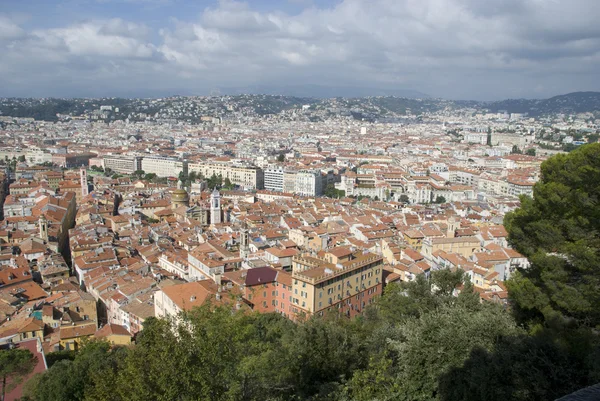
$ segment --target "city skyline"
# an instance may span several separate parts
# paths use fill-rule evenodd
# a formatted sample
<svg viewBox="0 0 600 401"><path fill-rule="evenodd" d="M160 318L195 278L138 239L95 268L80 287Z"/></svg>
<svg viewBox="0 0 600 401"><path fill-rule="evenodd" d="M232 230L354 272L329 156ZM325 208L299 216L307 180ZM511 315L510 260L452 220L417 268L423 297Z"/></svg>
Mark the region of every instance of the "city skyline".
<svg viewBox="0 0 600 401"><path fill-rule="evenodd" d="M489 5L467 0L413 2L409 1L316 1L290 0L285 2L253 1L248 2L226 1L129 0L125 1L97 0L31 1L26 4L8 0L0 13L0 47L4 53L0 66L1 97L97 97L101 96L144 97L240 92L265 87L285 93L291 87L326 88L348 88L360 91L416 91L435 97L454 99L495 100L506 98L545 98L574 91L600 90L594 71L600 60L600 33L595 22L600 14L600 5L590 1L563 1L511 0Z"/></svg>

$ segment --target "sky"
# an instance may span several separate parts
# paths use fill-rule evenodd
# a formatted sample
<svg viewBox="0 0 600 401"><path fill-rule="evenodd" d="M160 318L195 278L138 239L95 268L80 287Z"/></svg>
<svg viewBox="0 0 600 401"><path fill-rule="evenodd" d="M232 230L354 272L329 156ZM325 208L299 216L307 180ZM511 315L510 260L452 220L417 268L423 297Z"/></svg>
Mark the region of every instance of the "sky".
<svg viewBox="0 0 600 401"><path fill-rule="evenodd" d="M600 0L250 0L246 2L231 0L0 0L0 97L155 97L173 95L203 95L226 92L232 88L288 88L294 86L350 87L412 90L447 99L494 100L508 98L544 98L576 91L600 91Z"/></svg>

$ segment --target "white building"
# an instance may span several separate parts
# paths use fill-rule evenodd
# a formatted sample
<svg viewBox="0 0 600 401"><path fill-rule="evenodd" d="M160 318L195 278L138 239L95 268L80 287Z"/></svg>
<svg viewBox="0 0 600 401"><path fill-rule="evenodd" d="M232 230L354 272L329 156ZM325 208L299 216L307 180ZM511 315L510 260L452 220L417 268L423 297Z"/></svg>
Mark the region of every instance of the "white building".
<svg viewBox="0 0 600 401"><path fill-rule="evenodd" d="M321 174L320 171L310 170L301 170L296 174L295 181L295 186L294 193L305 196L317 196L321 195L323 191Z"/></svg>
<svg viewBox="0 0 600 401"><path fill-rule="evenodd" d="M126 174L131 174L138 170L142 169L141 161L140 157L133 156L119 155L107 155L103 157L103 166L105 169L109 169L117 173Z"/></svg>
<svg viewBox="0 0 600 401"><path fill-rule="evenodd" d="M279 166L271 166L264 170L264 189L271 191L284 192L284 171L283 167Z"/></svg>
<svg viewBox="0 0 600 401"><path fill-rule="evenodd" d="M210 200L210 220L212 225L219 224L222 222L221 210L220 193L215 189L211 195Z"/></svg>
<svg viewBox="0 0 600 401"><path fill-rule="evenodd" d="M159 177L178 177L181 172L187 172L187 162L175 158L154 156L146 156L142 159L141 168L146 174L154 173Z"/></svg>

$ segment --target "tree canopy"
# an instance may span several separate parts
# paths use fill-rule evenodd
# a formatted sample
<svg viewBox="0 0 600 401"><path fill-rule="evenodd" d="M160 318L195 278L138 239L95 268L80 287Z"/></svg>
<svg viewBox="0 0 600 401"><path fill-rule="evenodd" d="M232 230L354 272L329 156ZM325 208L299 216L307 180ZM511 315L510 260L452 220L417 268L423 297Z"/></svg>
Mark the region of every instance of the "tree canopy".
<svg viewBox="0 0 600 401"><path fill-rule="evenodd" d="M568 154L559 154L545 161L541 167L541 180L534 186L533 198L521 197L521 208L506 216L505 221L510 243L531 261L531 268L519 273L508 283L511 296L523 319L532 322L540 322L559 319L565 322L573 320L576 324L597 328L600 324L600 243L600 144L584 145Z"/></svg>
<svg viewBox="0 0 600 401"><path fill-rule="evenodd" d="M25 349L13 348L14 349L0 350L0 377L2 390L0 394L1 400L5 400L5 394L11 391L22 382L22 381L33 369L37 361L37 360L29 350Z"/></svg>

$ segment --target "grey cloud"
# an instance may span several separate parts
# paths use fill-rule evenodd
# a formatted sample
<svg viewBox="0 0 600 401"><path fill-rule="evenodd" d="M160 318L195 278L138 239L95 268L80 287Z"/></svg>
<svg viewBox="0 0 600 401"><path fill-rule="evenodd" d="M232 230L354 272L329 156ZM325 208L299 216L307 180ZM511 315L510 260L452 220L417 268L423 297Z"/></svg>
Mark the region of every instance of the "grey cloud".
<svg viewBox="0 0 600 401"><path fill-rule="evenodd" d="M186 88L200 92L219 86L266 84L320 84L389 86L394 85L448 97L489 98L546 95L573 90L600 89L592 77L597 68L600 48L600 29L596 21L600 15L600 3L593 0L369 0L344 0L327 9L310 7L295 16L279 12L258 12L248 3L223 0L215 6L206 8L197 19L188 21L174 20L159 30L158 40L150 41L151 31L146 26L119 18L102 21L91 21L59 28L26 32L18 25L0 16L0 48L6 56L0 60L0 70L8 73L8 78L0 78L0 83L15 89L15 82L40 82L53 74L58 77L73 76L82 88L85 82L102 81L104 86L130 90L134 96L142 82L157 88ZM41 77L24 75L36 68L21 68L30 56L45 71Z"/></svg>

